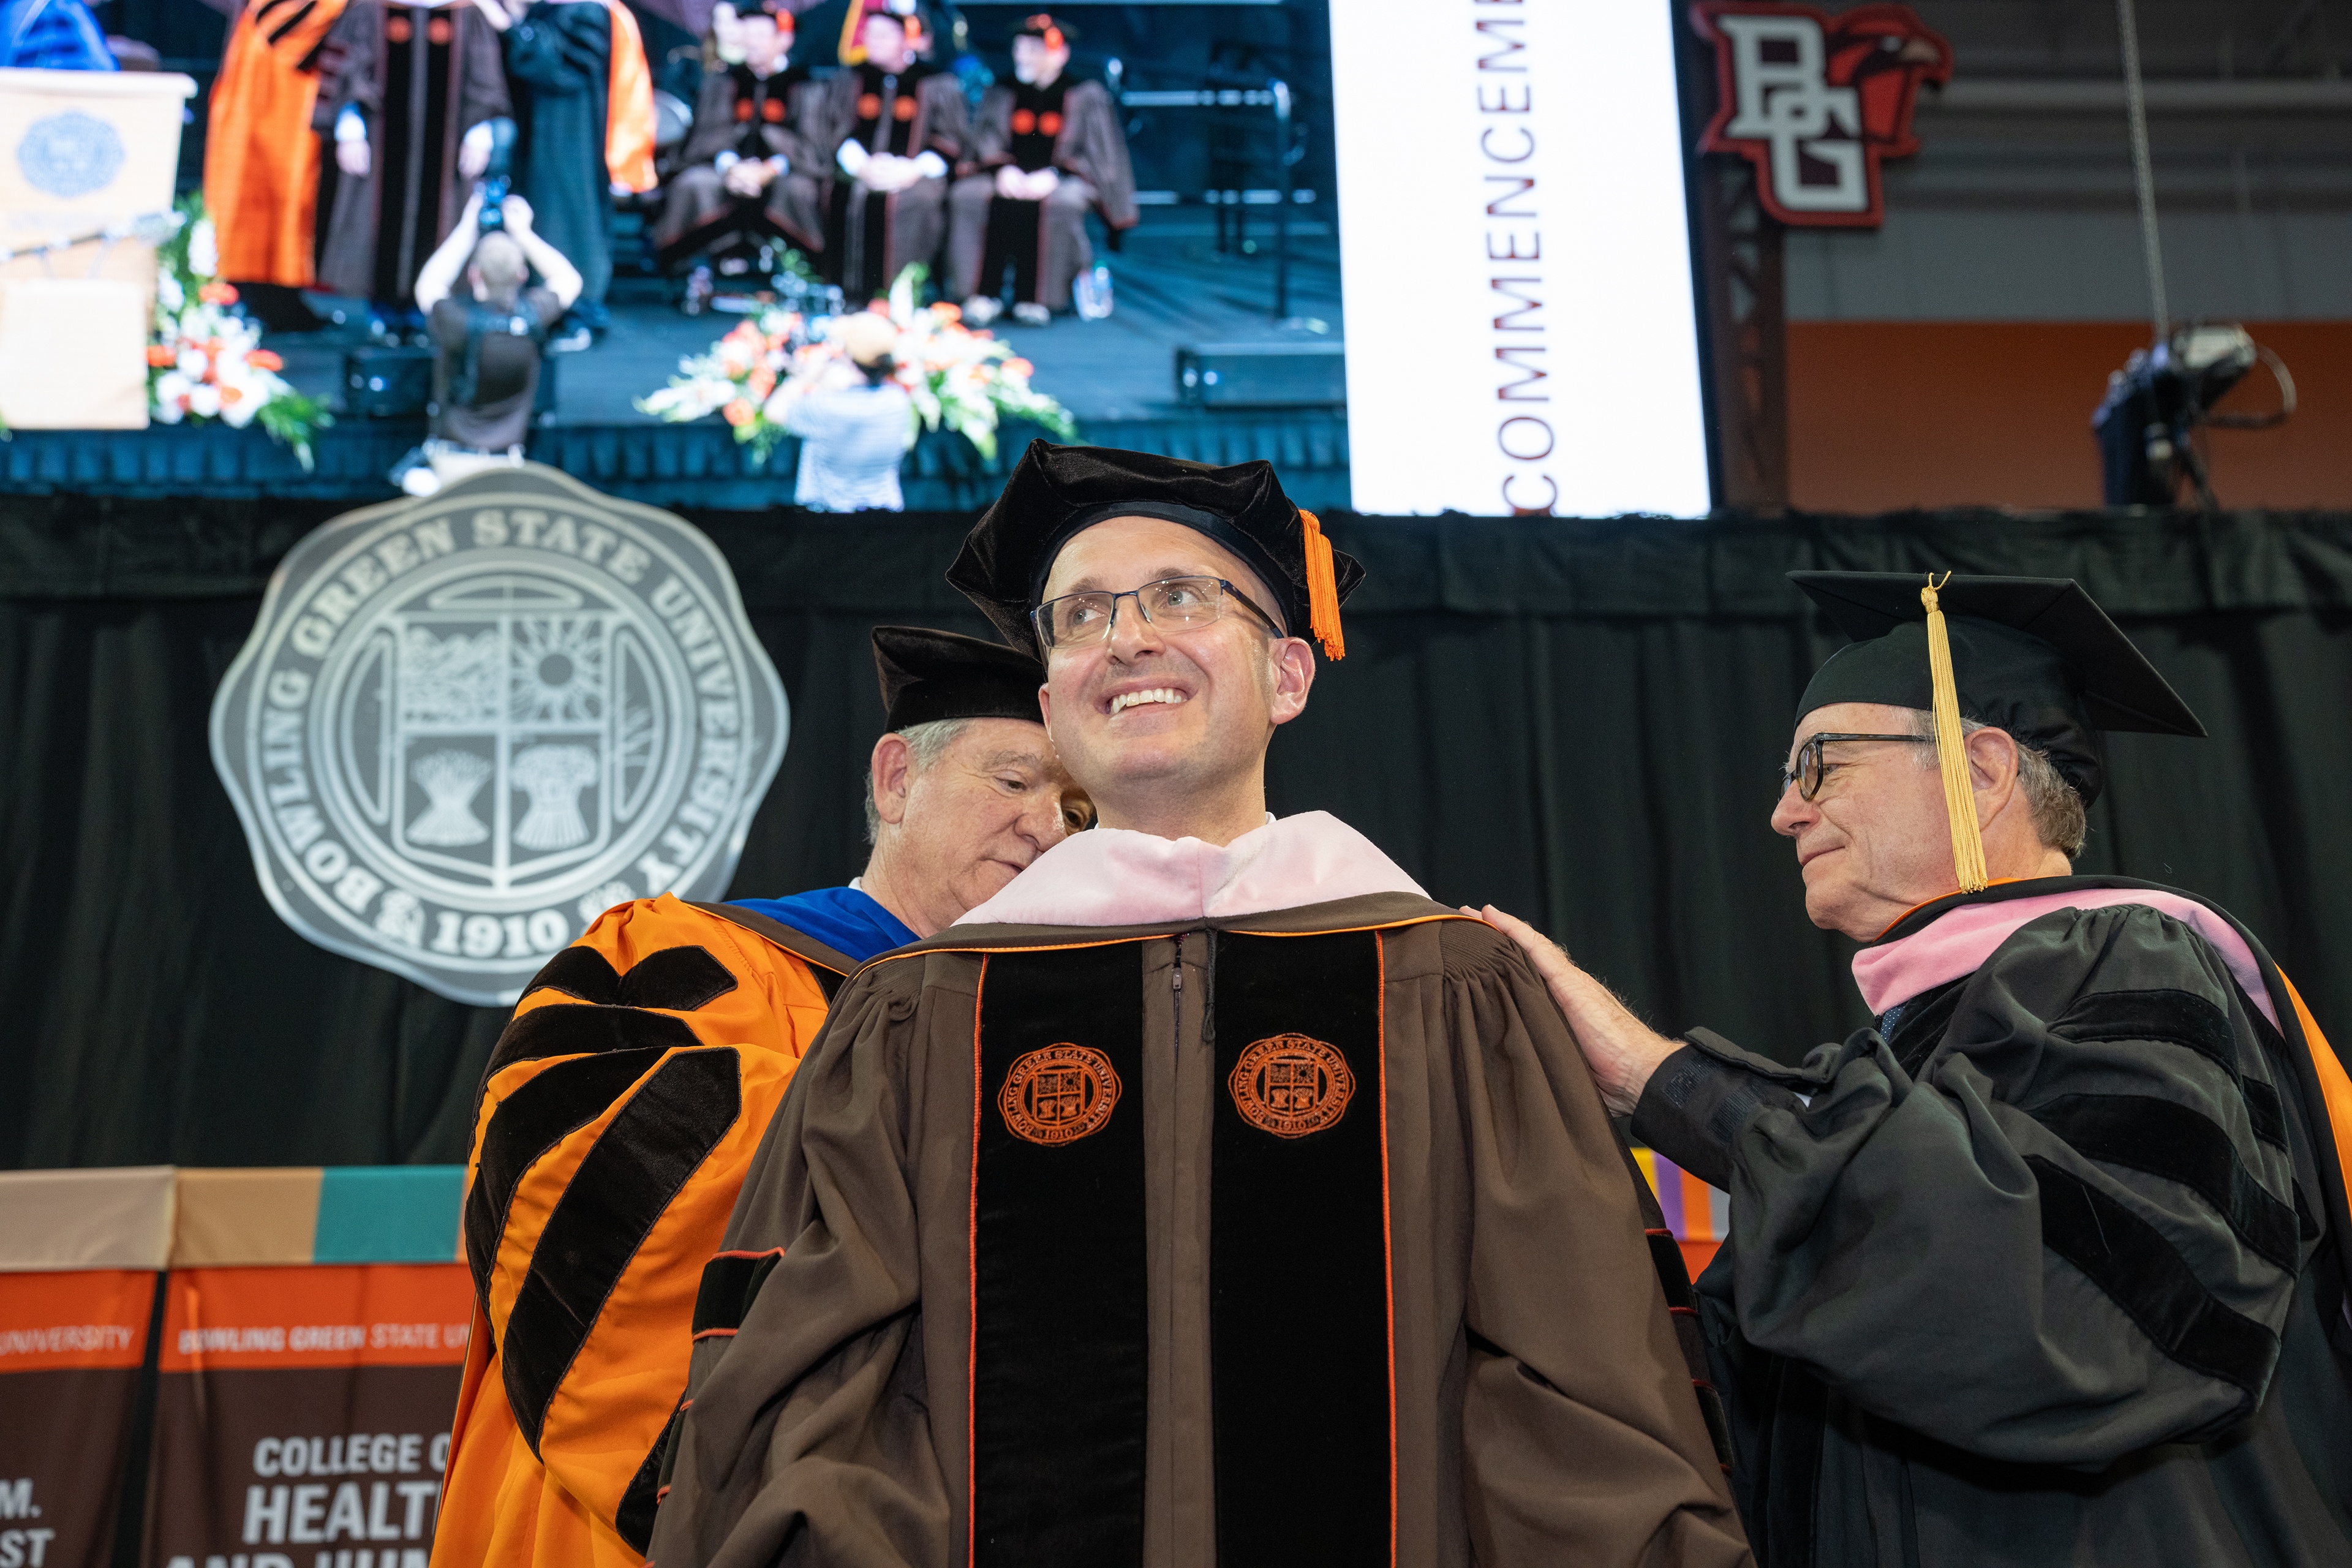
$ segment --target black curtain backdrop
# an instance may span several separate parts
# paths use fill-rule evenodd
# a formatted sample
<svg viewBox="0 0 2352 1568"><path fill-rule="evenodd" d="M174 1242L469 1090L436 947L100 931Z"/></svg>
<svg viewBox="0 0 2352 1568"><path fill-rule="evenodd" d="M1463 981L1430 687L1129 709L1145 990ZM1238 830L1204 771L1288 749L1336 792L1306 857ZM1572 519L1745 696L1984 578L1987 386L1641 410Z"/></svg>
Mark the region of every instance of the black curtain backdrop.
<svg viewBox="0 0 2352 1568"><path fill-rule="evenodd" d="M2251 924L2296 978L2324 1024L2352 1036L2352 515L1969 514L1672 521L1331 518L1330 533L1370 569L1347 616L1349 658L1323 670L1307 713L1276 738L1270 778L1275 810L1329 809L1368 834L1443 900L1496 903L1535 919L1668 1030L1702 1023L1786 1058L1864 1021L1846 968L1852 945L1807 923L1790 848L1766 826L1801 682L1839 640L1781 577L1799 566L2074 576L2111 610L2207 721L2209 742L2122 735L2081 868L2146 876L2218 898ZM249 629L269 567L299 533L341 509L323 503L14 498L0 502L0 1166L456 1162L474 1088L502 1019L307 944L270 911L205 745L212 693ZM866 634L879 621L987 629L940 576L969 520L942 514L848 520L779 512L695 515L729 557L793 706L788 753L750 837L734 890L772 895L844 880L862 866L862 769L882 721Z"/></svg>

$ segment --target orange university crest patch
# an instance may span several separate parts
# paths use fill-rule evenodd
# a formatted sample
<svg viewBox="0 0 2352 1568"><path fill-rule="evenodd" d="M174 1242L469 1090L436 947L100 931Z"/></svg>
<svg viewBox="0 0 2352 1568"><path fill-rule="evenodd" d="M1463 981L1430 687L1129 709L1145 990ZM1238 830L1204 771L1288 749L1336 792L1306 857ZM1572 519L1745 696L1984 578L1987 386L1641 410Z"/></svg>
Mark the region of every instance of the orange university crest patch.
<svg viewBox="0 0 2352 1568"><path fill-rule="evenodd" d="M998 1108L1009 1130L1026 1142L1047 1146L1065 1144L1090 1135L1108 1123L1121 1093L1121 1083L1108 1058L1100 1051L1064 1041L1026 1054L1013 1061L998 1097Z"/></svg>
<svg viewBox="0 0 2352 1568"><path fill-rule="evenodd" d="M1337 1124L1345 1113L1354 1091L1354 1079L1342 1054L1330 1045L1299 1034L1283 1034L1255 1042L1243 1052L1229 1079L1229 1089L1240 1115L1253 1126L1279 1137L1299 1138Z"/></svg>

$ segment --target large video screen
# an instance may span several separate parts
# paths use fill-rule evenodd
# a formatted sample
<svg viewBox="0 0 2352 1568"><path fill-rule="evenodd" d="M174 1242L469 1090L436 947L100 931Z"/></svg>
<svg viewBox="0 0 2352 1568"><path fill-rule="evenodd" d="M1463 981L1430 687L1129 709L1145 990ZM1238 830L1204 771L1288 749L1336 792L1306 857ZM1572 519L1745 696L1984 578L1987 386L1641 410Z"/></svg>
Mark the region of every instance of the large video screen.
<svg viewBox="0 0 2352 1568"><path fill-rule="evenodd" d="M351 429L425 414L430 354L472 330L458 306L419 306L417 291L475 189L499 183L536 208L535 233L576 265L580 289L545 331L553 370L478 447L520 441L547 460L618 440L660 471L718 470L739 443L758 460L692 492L706 504L965 509L987 503L1010 456L1038 434L1221 463L1269 459L1301 506L1375 513L1697 514L1709 504L1670 0L1569 5L1533 0L1233 0L1053 5L1021 0L599 0L530 12L527 0L443 0L349 11L314 40L316 108L278 134L261 56L224 58L188 134L216 225L220 275L265 321L286 379ZM812 487L788 405L837 372L811 353L878 300L898 326L890 359L921 424L897 482ZM610 77L565 97L516 30L526 14L567 20ZM193 351L155 373L158 419L211 418L219 405ZM640 136L626 105L651 104Z"/></svg>

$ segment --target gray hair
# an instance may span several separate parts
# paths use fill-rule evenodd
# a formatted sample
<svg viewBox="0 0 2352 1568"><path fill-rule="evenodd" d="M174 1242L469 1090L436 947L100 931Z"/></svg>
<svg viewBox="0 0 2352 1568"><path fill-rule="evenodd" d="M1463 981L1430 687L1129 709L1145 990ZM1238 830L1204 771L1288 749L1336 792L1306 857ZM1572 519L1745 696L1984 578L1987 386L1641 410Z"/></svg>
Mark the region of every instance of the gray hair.
<svg viewBox="0 0 2352 1568"><path fill-rule="evenodd" d="M911 773L920 773L937 763L963 732L971 721L962 719L948 719L913 725L896 732L908 746ZM874 797L870 770L862 790L868 845L877 843L883 823Z"/></svg>
<svg viewBox="0 0 2352 1568"><path fill-rule="evenodd" d="M2087 836L2086 810L2079 792L2059 773L2046 752L2013 738L2019 756L2019 779L2037 836L2044 847L2063 852L2070 861L2079 855ZM1935 740L1935 722L1932 711L1912 710L1914 733L1931 741ZM1964 735L1994 727L1964 718L1961 721ZM1926 767L1939 765L1937 752L1924 753Z"/></svg>

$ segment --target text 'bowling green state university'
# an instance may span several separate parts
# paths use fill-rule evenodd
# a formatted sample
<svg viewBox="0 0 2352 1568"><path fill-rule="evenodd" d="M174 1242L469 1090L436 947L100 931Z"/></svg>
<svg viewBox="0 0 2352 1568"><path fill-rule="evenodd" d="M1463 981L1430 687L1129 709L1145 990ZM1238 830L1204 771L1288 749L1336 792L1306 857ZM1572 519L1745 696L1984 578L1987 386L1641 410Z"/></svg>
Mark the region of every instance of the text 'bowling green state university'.
<svg viewBox="0 0 2352 1568"><path fill-rule="evenodd" d="M479 1005L512 1003L530 976L612 904L672 891L690 900L721 897L785 742L789 711L781 681L751 631L725 559L701 532L665 512L606 499L555 470L531 466L479 475L431 498L362 510L303 537L275 573L253 632L215 697L210 729L215 763L246 827L263 889L285 921L312 942L402 973L453 999Z"/></svg>

